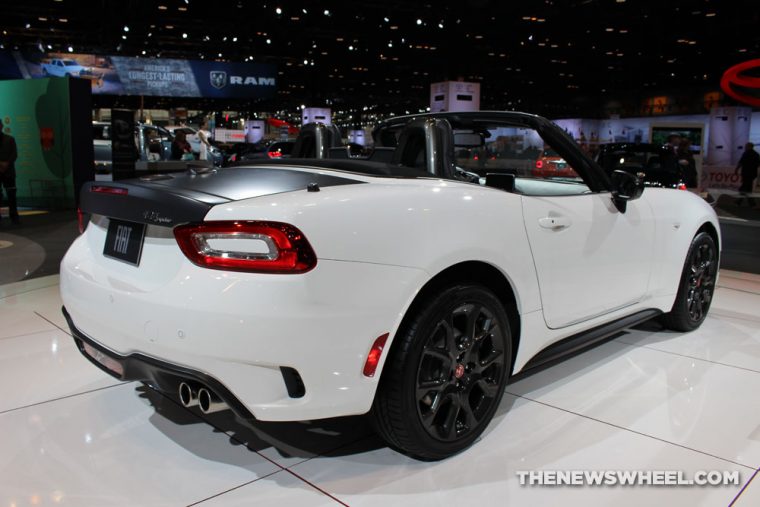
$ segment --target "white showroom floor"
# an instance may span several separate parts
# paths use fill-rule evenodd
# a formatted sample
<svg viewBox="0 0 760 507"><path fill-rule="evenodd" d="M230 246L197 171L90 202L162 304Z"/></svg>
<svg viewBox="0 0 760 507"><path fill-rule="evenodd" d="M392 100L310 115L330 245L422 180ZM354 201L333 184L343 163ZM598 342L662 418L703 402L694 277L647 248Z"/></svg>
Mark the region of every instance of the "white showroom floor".
<svg viewBox="0 0 760 507"><path fill-rule="evenodd" d="M76 506L150 506L347 505L617 506L760 506L760 477L752 481L760 464L760 276L723 271L711 314L700 330L686 335L666 332L649 323L509 386L496 418L480 441L463 454L439 463L416 462L388 449L373 437L363 417L305 423L241 425L225 412L206 419L179 406L176 402L137 383L117 383L81 357L65 327L55 276L0 287L0 507L63 505ZM690 474L697 470L740 471L740 485L691 487L655 486L520 486L516 472L538 470L678 470Z"/></svg>

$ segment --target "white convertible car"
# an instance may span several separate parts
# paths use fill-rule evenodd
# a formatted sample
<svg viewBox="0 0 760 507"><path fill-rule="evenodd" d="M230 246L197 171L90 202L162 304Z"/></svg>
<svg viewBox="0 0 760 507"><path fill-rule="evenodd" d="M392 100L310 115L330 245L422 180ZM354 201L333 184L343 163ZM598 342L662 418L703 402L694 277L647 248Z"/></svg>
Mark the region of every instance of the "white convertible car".
<svg viewBox="0 0 760 507"><path fill-rule="evenodd" d="M247 166L88 184L82 191L81 209L92 217L61 263L61 291L65 315L81 352L101 369L122 380L140 380L166 392L177 393L183 404L207 412L228 408L244 419L268 421L306 420L367 413L390 446L418 459L442 459L469 446L490 422L510 378L655 316L671 329L689 332L705 320L716 284L720 246L719 224L711 207L689 191L646 188L630 173L607 174L552 122L526 113L438 113L390 119L376 130L374 152L356 159L345 149L334 146L334 132L320 125L306 131L294 147L295 158ZM532 167L545 148L558 152L577 177L535 176Z"/></svg>

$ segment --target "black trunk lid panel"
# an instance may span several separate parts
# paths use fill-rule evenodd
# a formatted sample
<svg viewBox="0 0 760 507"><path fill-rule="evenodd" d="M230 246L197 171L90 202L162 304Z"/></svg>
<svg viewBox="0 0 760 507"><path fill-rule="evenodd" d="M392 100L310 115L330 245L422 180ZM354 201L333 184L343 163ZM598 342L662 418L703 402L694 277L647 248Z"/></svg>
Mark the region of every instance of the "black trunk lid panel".
<svg viewBox="0 0 760 507"><path fill-rule="evenodd" d="M237 167L216 170L203 173L173 173L170 178L153 178L133 179L111 182L91 182L84 185L81 194L81 211L136 222L171 227L184 223L201 222L211 207L228 202L281 193L301 190L306 191L308 184L315 183L321 188L339 185L363 183L353 179L308 171L288 170L263 167ZM127 195L99 192L98 187L114 187L127 190Z"/></svg>

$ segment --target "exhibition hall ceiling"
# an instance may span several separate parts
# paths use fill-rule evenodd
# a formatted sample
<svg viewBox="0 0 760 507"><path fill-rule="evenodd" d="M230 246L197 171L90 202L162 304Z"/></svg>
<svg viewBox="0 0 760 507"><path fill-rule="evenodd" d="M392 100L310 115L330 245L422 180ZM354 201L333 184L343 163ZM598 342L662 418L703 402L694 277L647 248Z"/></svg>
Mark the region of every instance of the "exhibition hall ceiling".
<svg viewBox="0 0 760 507"><path fill-rule="evenodd" d="M493 0L447 1L341 1L145 0L78 2L70 0L26 0L22 2L4 2L1 42L4 50L23 49L114 55L274 63L278 71L278 97L259 103L232 102L239 107L270 108L328 104L335 108L367 108L381 113L415 111L428 105L430 82L459 79L482 82L482 108L527 110L554 116L593 114L604 101L692 90L699 94L718 89L721 73L733 64L760 57L760 6L756 1L677 0L648 1L626 0L513 1Z"/></svg>

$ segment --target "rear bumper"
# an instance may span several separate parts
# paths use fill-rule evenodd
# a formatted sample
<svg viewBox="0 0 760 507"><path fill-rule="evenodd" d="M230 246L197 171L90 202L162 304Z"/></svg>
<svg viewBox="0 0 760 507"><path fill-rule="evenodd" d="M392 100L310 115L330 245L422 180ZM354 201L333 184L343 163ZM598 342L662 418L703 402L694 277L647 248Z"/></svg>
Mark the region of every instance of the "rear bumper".
<svg viewBox="0 0 760 507"><path fill-rule="evenodd" d="M361 414L370 409L379 379L362 376L363 365L374 340L385 332L393 336L409 303L428 276L424 271L402 267L321 259L315 269L302 275L276 275L223 272L194 266L181 254L173 238L148 237L139 269L101 255L104 231L96 222L71 247L61 264L61 295L70 326L82 351L85 343L124 367L122 374L109 373L124 380L144 380L172 390L178 377L194 380L211 388L240 415L263 421L298 421ZM287 371L296 371L303 385L302 397L289 388Z"/></svg>
<svg viewBox="0 0 760 507"><path fill-rule="evenodd" d="M218 380L200 371L167 362L138 353L123 355L113 352L89 337L76 328L66 308L62 307L63 314L66 319L77 347L84 357L106 373L121 381L143 381L155 386L162 391L169 392L176 389L180 381L193 381L208 387L218 395L237 415L245 419L255 419L250 411Z"/></svg>

